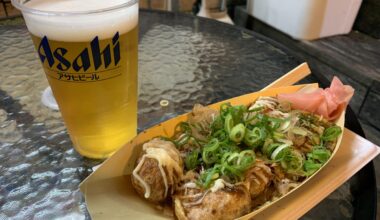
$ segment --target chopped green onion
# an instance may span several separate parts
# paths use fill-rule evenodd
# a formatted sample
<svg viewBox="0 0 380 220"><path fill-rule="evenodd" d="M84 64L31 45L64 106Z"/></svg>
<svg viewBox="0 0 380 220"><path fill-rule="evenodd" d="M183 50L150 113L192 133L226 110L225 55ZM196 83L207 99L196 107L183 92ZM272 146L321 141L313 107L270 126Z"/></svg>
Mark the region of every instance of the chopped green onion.
<svg viewBox="0 0 380 220"><path fill-rule="evenodd" d="M306 155L308 159L307 159L304 164L304 170L307 176L309 176L313 174L315 172L325 163L326 163L331 156L331 154L329 150L323 147L317 146L319 147L314 147L312 151Z"/></svg>
<svg viewBox="0 0 380 220"><path fill-rule="evenodd" d="M342 129L338 126L334 126L330 127L324 130L323 135L321 137L322 140L325 141L332 141L336 139L342 132Z"/></svg>
<svg viewBox="0 0 380 220"><path fill-rule="evenodd" d="M221 103L220 109L220 113L221 115L225 115L228 111L228 110L231 106L231 104L229 103L223 103L222 105Z"/></svg>
<svg viewBox="0 0 380 220"><path fill-rule="evenodd" d="M287 144L283 144L279 146L273 151L273 153L271 155L271 159L274 160L278 160L283 159L281 158L285 156L285 149L291 146Z"/></svg>
<svg viewBox="0 0 380 220"><path fill-rule="evenodd" d="M324 130L325 125L330 123L321 122L311 114L306 114L299 112L290 112L288 118L280 118L272 117L264 111L262 106L248 110L245 105L233 106L229 103L223 103L220 107L219 115L214 118L210 126L208 122L202 123L190 124L186 122L179 123L178 127L182 135L180 136L176 135L177 139L174 141L177 146L189 145L191 147L196 146L186 156L184 160L185 166L187 170L197 169L202 165L203 171L198 179L198 184L205 188L209 188L216 179L221 178L232 183L240 181L244 181L244 174L256 161L255 148L261 151L262 155L266 156L270 160L279 164L289 174L308 176L316 172L331 156L331 152L325 147L324 143L331 144L342 132L339 126L333 126ZM287 137L288 131L295 135L306 137L309 144L314 146L310 153L305 154L292 147L294 143ZM203 139L197 139L191 135L193 131L201 132L205 138ZM318 125L317 129L313 128Z"/></svg>
<svg viewBox="0 0 380 220"><path fill-rule="evenodd" d="M272 122L271 125L271 130L277 130L281 125L281 123L279 122Z"/></svg>
<svg viewBox="0 0 380 220"><path fill-rule="evenodd" d="M271 117L267 117L267 119L269 122L269 124L268 124L270 128L270 130L275 130L279 128L284 121L284 119L277 118Z"/></svg>
<svg viewBox="0 0 380 220"><path fill-rule="evenodd" d="M215 163L218 159L218 156L216 152L208 151L203 151L202 153L202 157L203 161L207 164L211 164Z"/></svg>
<svg viewBox="0 0 380 220"><path fill-rule="evenodd" d="M187 143L190 137L189 135L183 135L183 137L182 137L178 140L176 141L176 145L180 147Z"/></svg>
<svg viewBox="0 0 380 220"><path fill-rule="evenodd" d="M316 147L318 148L314 148L311 152L307 154L308 159L312 159L319 162L323 164L324 163L329 159L331 155L330 151L326 149L321 147Z"/></svg>
<svg viewBox="0 0 380 220"><path fill-rule="evenodd" d="M244 124L241 123L237 125L232 128L230 133L229 136L231 140L237 143L240 143L244 137L246 128L245 128Z"/></svg>
<svg viewBox="0 0 380 220"><path fill-rule="evenodd" d="M252 115L251 117L252 114L248 114L246 117L245 121L244 122L245 124L249 124L254 120L257 118L257 114L253 114L253 117Z"/></svg>
<svg viewBox="0 0 380 220"><path fill-rule="evenodd" d="M243 150L245 151L241 151L239 155L239 160L237 161L237 165L239 165L243 167L245 169L250 166L255 162L256 157L254 151L250 150Z"/></svg>
<svg viewBox="0 0 380 220"><path fill-rule="evenodd" d="M267 154L268 159L270 157L276 148L277 148L282 144L278 143L273 143L265 145L264 145L262 149L262 151L266 156Z"/></svg>
<svg viewBox="0 0 380 220"><path fill-rule="evenodd" d="M293 145L293 142L290 140L284 138L280 138L275 140L278 141L278 142L290 145Z"/></svg>
<svg viewBox="0 0 380 220"><path fill-rule="evenodd" d="M246 132L244 138L244 143L251 147L257 147L261 144L262 144L265 139L266 134L265 133L264 129L260 129L259 127L256 127L252 130L246 129Z"/></svg>
<svg viewBox="0 0 380 220"><path fill-rule="evenodd" d="M316 172L322 165L311 160L306 160L303 167L305 172L307 176L309 176Z"/></svg>
<svg viewBox="0 0 380 220"><path fill-rule="evenodd" d="M289 172L297 172L301 170L303 166L304 162L304 159L302 155L299 151L292 149L293 150L289 150L282 159L280 163L281 163L281 166Z"/></svg>
<svg viewBox="0 0 380 220"><path fill-rule="evenodd" d="M285 134L283 133L277 132L273 132L273 134L272 134L274 139L280 139L285 138Z"/></svg>
<svg viewBox="0 0 380 220"><path fill-rule="evenodd" d="M291 129L291 132L294 134L302 136L307 136L308 132L303 128L299 127L293 127L295 128Z"/></svg>
<svg viewBox="0 0 380 220"><path fill-rule="evenodd" d="M217 164L213 167L209 169L202 172L200 177L202 184L205 188L208 188L213 181L219 177L219 172L221 167L222 166Z"/></svg>
<svg viewBox="0 0 380 220"><path fill-rule="evenodd" d="M233 119L233 122L236 124L240 123L244 121L244 114L247 110L246 106L242 105L238 105L240 106L233 106L229 108L229 112L231 115Z"/></svg>
<svg viewBox="0 0 380 220"><path fill-rule="evenodd" d="M232 152L225 152L222 157L221 160L221 162L227 161L227 159L228 159L231 154L232 156Z"/></svg>
<svg viewBox="0 0 380 220"><path fill-rule="evenodd" d="M237 169L239 168L233 165L229 165L226 163L224 163L222 168L222 172L223 174L231 177L236 176L241 176L243 173L243 171L239 169Z"/></svg>
<svg viewBox="0 0 380 220"><path fill-rule="evenodd" d="M232 142L222 142L221 144L220 142L219 152L223 154L224 153L231 152L240 151L240 148Z"/></svg>
<svg viewBox="0 0 380 220"><path fill-rule="evenodd" d="M218 117L217 115L211 125L211 129L213 132L217 132L223 129L224 127L224 122L221 116L219 114Z"/></svg>
<svg viewBox="0 0 380 220"><path fill-rule="evenodd" d="M204 150L209 151L215 151L219 146L219 140L217 138L213 138L205 145Z"/></svg>
<svg viewBox="0 0 380 220"><path fill-rule="evenodd" d="M222 142L226 140L228 140L228 134L226 134L225 130L219 130L217 131L213 134L212 135L213 138L217 138L220 142Z"/></svg>
<svg viewBox="0 0 380 220"><path fill-rule="evenodd" d="M237 162L239 158L239 153L235 152L236 153L229 154L225 161L229 164L233 164Z"/></svg>
<svg viewBox="0 0 380 220"><path fill-rule="evenodd" d="M229 134L230 134L232 129L234 125L234 122L231 114L228 114L225 119L224 127L226 132Z"/></svg>
<svg viewBox="0 0 380 220"><path fill-rule="evenodd" d="M221 170L222 174L234 178L242 176L247 169L255 162L255 155L253 151L251 150L244 150L239 153L235 152L234 153L228 152L224 154L221 161L222 163L222 168Z"/></svg>
<svg viewBox="0 0 380 220"><path fill-rule="evenodd" d="M247 155L251 155L249 156L255 157L255 154L253 150L244 150L240 152L241 157L242 156Z"/></svg>
<svg viewBox="0 0 380 220"><path fill-rule="evenodd" d="M270 145L270 144L274 143L273 139L271 138L266 138L263 145L262 149L264 149ZM264 152L263 150L262 152Z"/></svg>
<svg viewBox="0 0 380 220"><path fill-rule="evenodd" d="M191 136L187 142L187 143L198 146L199 147L201 147L201 145L195 138Z"/></svg>
<svg viewBox="0 0 380 220"><path fill-rule="evenodd" d="M214 138L213 138L205 145L203 149L202 156L203 161L207 164L211 164L216 162L218 159L218 153L217 151L220 145L218 139Z"/></svg>
<svg viewBox="0 0 380 220"><path fill-rule="evenodd" d="M285 120L283 121L278 129L278 130L282 131L286 131L290 126L291 125L290 121L291 123L290 119Z"/></svg>
<svg viewBox="0 0 380 220"><path fill-rule="evenodd" d="M185 122L181 122L176 126L179 126L180 130L187 134L191 134L191 128L189 124L190 123Z"/></svg>
<svg viewBox="0 0 380 220"><path fill-rule="evenodd" d="M194 150L188 154L187 155L185 158L185 165L187 169L187 170L191 170L195 168L199 165L199 161L198 158L200 151L199 149L196 149Z"/></svg>
<svg viewBox="0 0 380 220"><path fill-rule="evenodd" d="M268 117L268 121L272 122L281 123L285 121L284 119L276 118L272 117Z"/></svg>
<svg viewBox="0 0 380 220"><path fill-rule="evenodd" d="M320 139L319 135L313 133L311 136L311 138L310 138L313 145L320 145Z"/></svg>

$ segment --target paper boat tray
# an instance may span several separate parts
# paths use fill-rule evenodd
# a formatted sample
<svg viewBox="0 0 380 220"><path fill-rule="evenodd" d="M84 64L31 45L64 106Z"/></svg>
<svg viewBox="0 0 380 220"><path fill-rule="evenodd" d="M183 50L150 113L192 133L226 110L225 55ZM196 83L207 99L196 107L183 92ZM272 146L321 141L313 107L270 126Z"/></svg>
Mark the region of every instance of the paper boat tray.
<svg viewBox="0 0 380 220"><path fill-rule="evenodd" d="M130 176L133 170L135 162L141 150L142 144L157 136L166 136L170 137L174 134L175 127L178 123L187 119L187 113L154 126L140 133L136 137L115 153L108 159L93 173L85 180L81 183L80 188L84 195L90 215L94 219L167 219L160 210L155 209L153 205L138 196L134 190L130 181ZM367 143L367 148L363 150L363 154L360 161L356 160L350 165L354 167L343 168L344 176L337 179L337 174L332 168L331 172L324 172L328 167L341 146L342 137L348 138L344 142L347 146L359 138L355 134L346 130L338 139L337 145L328 162L317 172L306 180L296 188L284 196L268 204L262 206L258 209L242 217L244 219L253 217L260 218L261 211L267 220L277 207L284 215L284 204L291 205L293 200L299 206L307 208L299 208L295 213L292 209L293 217L297 216L299 217L315 205L345 181L379 153L377 147L361 137L357 142L355 147L359 148ZM255 101L259 96L275 96L281 93L293 93L306 86L318 88L318 84L306 84L302 85L291 86L269 89L262 91L248 94L220 102L209 106L210 107L218 110L222 103L229 102L233 105L248 105ZM313 199L306 206L293 195L305 190L314 194ZM329 184L335 178L336 182L329 187L325 188L318 188L308 183L318 184L321 177L324 182L328 179ZM345 113L344 111L335 123L344 130L344 119ZM340 158L340 162L343 163L355 156L350 154L344 159ZM272 212L262 212L267 208ZM284 200L291 200L284 203ZM324 175L320 175L321 171ZM297 197L302 197L302 194Z"/></svg>

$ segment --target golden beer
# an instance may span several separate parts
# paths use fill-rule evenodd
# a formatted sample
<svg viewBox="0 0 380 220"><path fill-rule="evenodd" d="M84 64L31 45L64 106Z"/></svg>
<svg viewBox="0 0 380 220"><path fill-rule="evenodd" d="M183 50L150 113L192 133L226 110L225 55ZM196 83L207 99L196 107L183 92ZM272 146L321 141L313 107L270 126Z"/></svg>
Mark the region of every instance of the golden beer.
<svg viewBox="0 0 380 220"><path fill-rule="evenodd" d="M36 23L31 21L40 19L23 13L28 27L31 33L33 42L62 115L70 137L77 151L82 155L92 158L105 158L111 154L136 135L137 121L137 59L138 41L137 18L133 18L133 22L126 23L123 27L121 22L116 20L109 25L119 24L120 28L112 28L102 25L102 20L99 20L99 31L95 23L90 25L88 32L84 33L79 27L72 30L63 30L61 35L55 31L48 33L37 33ZM136 11L132 16L138 16ZM59 24L53 27L59 29ZM116 17L114 13L111 17Z"/></svg>

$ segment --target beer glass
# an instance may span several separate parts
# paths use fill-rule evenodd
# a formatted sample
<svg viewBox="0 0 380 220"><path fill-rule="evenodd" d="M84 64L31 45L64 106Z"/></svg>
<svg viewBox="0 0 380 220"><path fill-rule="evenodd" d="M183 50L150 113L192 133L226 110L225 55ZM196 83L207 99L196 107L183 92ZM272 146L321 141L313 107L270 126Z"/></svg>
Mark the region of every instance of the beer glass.
<svg viewBox="0 0 380 220"><path fill-rule="evenodd" d="M92 158L106 158L111 154L136 135L137 121L137 61L138 39L138 0L35 0L12 0L12 5L21 10L47 78L58 104L69 134L75 148L81 155Z"/></svg>

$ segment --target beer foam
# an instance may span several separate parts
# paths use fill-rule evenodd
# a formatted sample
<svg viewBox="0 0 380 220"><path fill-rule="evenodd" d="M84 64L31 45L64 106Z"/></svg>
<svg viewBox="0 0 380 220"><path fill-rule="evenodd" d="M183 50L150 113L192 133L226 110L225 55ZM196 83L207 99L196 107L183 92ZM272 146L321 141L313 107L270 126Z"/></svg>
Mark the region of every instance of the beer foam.
<svg viewBox="0 0 380 220"><path fill-rule="evenodd" d="M113 10L102 12L83 14L63 14L66 12L83 12L87 11L111 8L128 2L128 0L48 0L32 0L25 4L26 7L46 12L61 12L53 15L47 15L35 13L27 11L23 11L23 15L28 28L33 35L41 37L46 36L51 40L71 42L79 42L92 40L96 35L101 39L111 38L118 31L120 35L136 27L138 22L138 3L128 6L122 7Z"/></svg>

